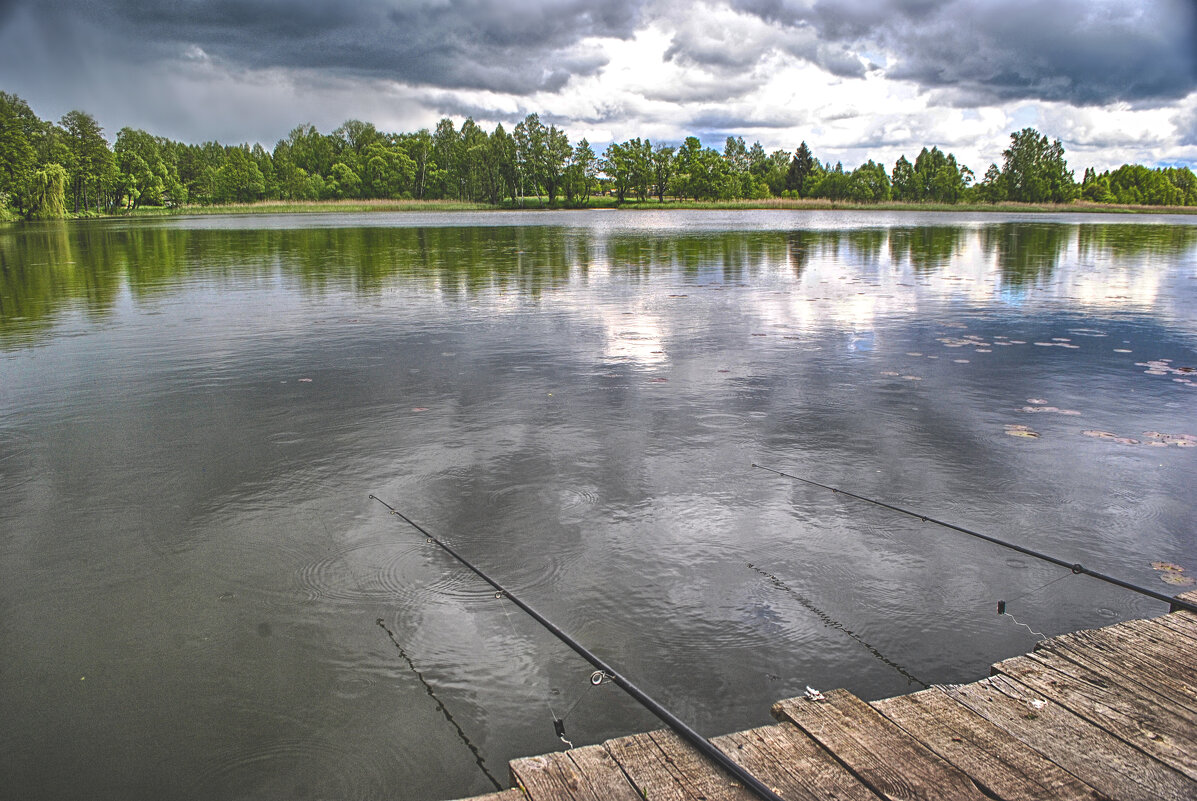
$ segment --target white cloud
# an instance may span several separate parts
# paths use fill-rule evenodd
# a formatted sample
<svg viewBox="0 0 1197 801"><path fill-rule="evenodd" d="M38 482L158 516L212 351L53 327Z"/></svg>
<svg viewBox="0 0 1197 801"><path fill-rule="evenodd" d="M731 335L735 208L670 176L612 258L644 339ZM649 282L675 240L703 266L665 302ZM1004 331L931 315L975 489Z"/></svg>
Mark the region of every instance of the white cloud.
<svg viewBox="0 0 1197 801"><path fill-rule="evenodd" d="M852 167L870 158L891 165L903 153L911 159L925 145L950 151L980 175L990 162L999 162L1011 132L1030 124L1065 144L1071 165L1109 167L1129 160L1149 164L1197 159L1197 91L1179 99L1074 106L1060 93L1082 75L1088 52L1083 42L1071 42L1057 81L1050 58L1027 67L1036 69L1035 85L1046 87L1038 100L1028 90L977 93L986 79L977 64L959 85L924 78L932 66L929 55L911 56L911 4L894 0L864 14L864 6L787 0L626 0L635 23L587 7L587 0L538 0L519 4L520 14L506 17L489 0L468 0L485 13L460 29L485 33L491 57L501 57L503 47L522 46L535 39L530 20L544 15L551 39L539 68L542 78L530 74L524 61L509 66L514 82L465 79L464 73L438 84L425 70L405 79L402 70L354 69L345 59L361 19L376 19L382 4L365 0L342 10L301 1L302 12L276 43L262 42L263 53L242 58L240 49L219 41L199 16L193 28L174 29L180 10L138 24L170 37L133 58L137 45L113 18L63 15L67 0L48 0L42 7L18 0L0 17L0 87L31 102L35 112L54 120L73 107L92 112L111 135L125 124L186 141L259 141L269 146L297 124L308 122L327 132L349 118L367 119L386 131L412 130L435 125L439 116L471 117L488 129L535 111L566 130L574 142L584 137L601 148L609 141L640 137L677 142L689 134L720 147L723 135L740 134L768 149L792 149L805 139L819 158ZM1114 24L1095 12L1077 29L1105 37L1111 29L1136 31L1135 43L1157 41L1150 34L1161 21L1137 18ZM975 6L974 0L934 2L935 31ZM986 64L998 64L1002 40L982 37ZM266 0L247 5L247 24L261 26ZM326 19L328 35L303 28L303 19ZM1027 16L1022 0L987 6L990 17L1000 5ZM443 19L453 2L435 3L428 20ZM451 45L470 54L468 38L454 38ZM1063 16L1052 16L1052 30L1062 30ZM311 64L295 64L308 47ZM414 6L403 19L419 24ZM960 42L939 49L957 54ZM378 62L376 35L368 40ZM269 52L286 54L273 64Z"/></svg>

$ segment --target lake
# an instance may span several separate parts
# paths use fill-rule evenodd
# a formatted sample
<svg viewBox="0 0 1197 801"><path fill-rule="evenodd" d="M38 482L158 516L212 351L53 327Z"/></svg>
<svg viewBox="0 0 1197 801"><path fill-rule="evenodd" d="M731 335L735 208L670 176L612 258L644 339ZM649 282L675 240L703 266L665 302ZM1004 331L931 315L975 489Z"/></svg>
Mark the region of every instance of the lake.
<svg viewBox="0 0 1197 801"><path fill-rule="evenodd" d="M1171 562L1197 575L1197 372L1197 217L820 212L592 212L206 217L0 227L0 766L6 799L451 799L507 786L506 760L563 748L552 727L560 715L578 746L660 726L613 684L590 685L591 666L369 496L376 495L452 545L708 737L768 722L773 700L843 686L867 700L985 676L991 662L1027 651L1043 636L1166 612L1165 605L964 536L752 467L756 463L890 502L1170 593L1152 562Z"/></svg>

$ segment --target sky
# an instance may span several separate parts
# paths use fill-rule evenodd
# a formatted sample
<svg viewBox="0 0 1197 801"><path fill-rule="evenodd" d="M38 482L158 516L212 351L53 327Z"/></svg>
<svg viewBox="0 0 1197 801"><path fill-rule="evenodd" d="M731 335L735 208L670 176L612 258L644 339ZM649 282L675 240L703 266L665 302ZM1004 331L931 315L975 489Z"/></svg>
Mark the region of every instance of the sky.
<svg viewBox="0 0 1197 801"><path fill-rule="evenodd" d="M183 141L260 142L268 148L302 122L329 133L347 119L367 120L386 132L431 128L443 117L509 129L529 112L597 146L638 136L672 143L692 134L718 149L729 134L789 152L805 140L819 159L855 167L870 157L889 166L903 153L912 160L923 146L938 146L981 175L1009 143L1010 133L1030 125L1063 142L1070 167L1108 169L1123 163L1197 166L1197 3L1192 0L536 0L0 0L0 89L22 97L45 120L78 108L95 116L111 140L124 125Z"/></svg>

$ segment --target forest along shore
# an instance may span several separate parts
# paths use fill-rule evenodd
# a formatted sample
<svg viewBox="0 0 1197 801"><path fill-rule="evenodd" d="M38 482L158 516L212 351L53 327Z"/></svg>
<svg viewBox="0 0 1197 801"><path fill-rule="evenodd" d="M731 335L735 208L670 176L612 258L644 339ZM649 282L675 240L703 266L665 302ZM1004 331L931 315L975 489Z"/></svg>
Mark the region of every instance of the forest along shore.
<svg viewBox="0 0 1197 801"><path fill-rule="evenodd" d="M367 122L349 120L327 135L310 125L299 125L269 150L260 144L184 143L125 126L111 142L95 118L85 111L71 110L57 122L41 119L23 99L0 90L0 219L56 219L70 216L220 207L275 201L292 205L315 201L388 202L435 201L492 207L586 207L637 204L726 204L747 208L775 208L787 202L890 208L891 203L976 209L1004 203L1063 205L1082 199L1088 207L1197 207L1197 176L1187 167L1161 167L1127 164L1102 172L1086 167L1079 182L1067 163L1063 143L1029 127L1012 133L1001 160L978 173L935 145L922 148L912 161L902 154L890 168L871 158L856 167L820 160L804 140L794 149L765 150L759 141L748 145L742 136L727 136L721 152L691 135L678 144L638 138L610 143L600 152L584 138L572 144L566 132L530 113L508 133L500 123L490 134L468 118L460 125L443 118L433 131L386 133Z"/></svg>

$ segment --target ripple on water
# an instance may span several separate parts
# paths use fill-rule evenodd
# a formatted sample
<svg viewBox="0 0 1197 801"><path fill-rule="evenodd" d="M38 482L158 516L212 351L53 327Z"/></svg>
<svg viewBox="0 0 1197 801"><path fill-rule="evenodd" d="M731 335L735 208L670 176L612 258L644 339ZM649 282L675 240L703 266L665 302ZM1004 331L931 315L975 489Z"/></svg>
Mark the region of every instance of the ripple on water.
<svg viewBox="0 0 1197 801"><path fill-rule="evenodd" d="M385 795L393 767L372 756L378 751L353 747L351 742L340 744L314 734L301 738L280 738L225 752L192 779L190 795L200 798L376 798Z"/></svg>
<svg viewBox="0 0 1197 801"><path fill-rule="evenodd" d="M336 549L317 559L304 563L294 574L296 589L310 601L322 600L356 602L392 601L412 596L422 584L423 562L419 555L425 542L417 537L407 540L382 543L362 543Z"/></svg>
<svg viewBox="0 0 1197 801"><path fill-rule="evenodd" d="M13 489L24 484L28 483L34 479L34 475L27 470L25 463L32 450L32 440L27 436L11 431L0 431L0 489ZM20 481L14 481L12 477L25 474L25 478Z"/></svg>
<svg viewBox="0 0 1197 801"><path fill-rule="evenodd" d="M600 496L596 487L565 486L540 482L532 483L512 484L490 492L486 495L486 503L493 508L503 508L514 502L527 505L531 508L540 508L539 501L552 505L546 508L560 509L575 509L592 507L599 503Z"/></svg>
<svg viewBox="0 0 1197 801"><path fill-rule="evenodd" d="M748 420L745 416L729 413L710 412L696 415L692 420L703 428L710 431L728 431L741 429L747 424Z"/></svg>

